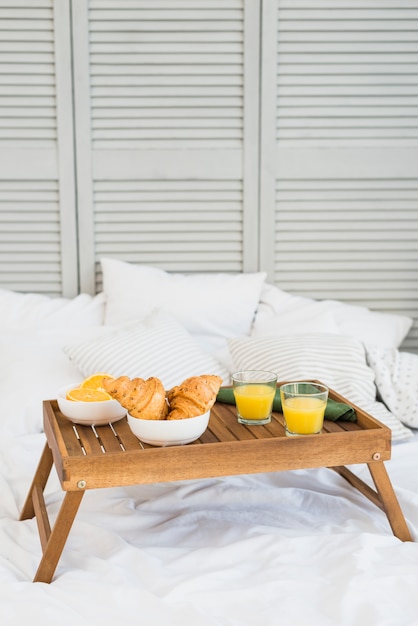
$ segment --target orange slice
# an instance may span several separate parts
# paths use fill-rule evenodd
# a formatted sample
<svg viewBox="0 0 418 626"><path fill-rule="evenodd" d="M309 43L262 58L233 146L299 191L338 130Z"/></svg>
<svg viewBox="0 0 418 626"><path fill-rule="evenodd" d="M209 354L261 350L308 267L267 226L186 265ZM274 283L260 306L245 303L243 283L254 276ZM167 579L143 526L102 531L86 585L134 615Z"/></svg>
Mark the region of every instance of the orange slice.
<svg viewBox="0 0 418 626"><path fill-rule="evenodd" d="M103 387L103 379L105 378L114 379L114 377L106 373L97 373L86 378L79 386L82 389L94 389L98 390L105 391Z"/></svg>
<svg viewBox="0 0 418 626"><path fill-rule="evenodd" d="M88 389L76 388L67 392L66 397L68 400L77 401L89 402L106 401L114 399L107 392L96 389Z"/></svg>

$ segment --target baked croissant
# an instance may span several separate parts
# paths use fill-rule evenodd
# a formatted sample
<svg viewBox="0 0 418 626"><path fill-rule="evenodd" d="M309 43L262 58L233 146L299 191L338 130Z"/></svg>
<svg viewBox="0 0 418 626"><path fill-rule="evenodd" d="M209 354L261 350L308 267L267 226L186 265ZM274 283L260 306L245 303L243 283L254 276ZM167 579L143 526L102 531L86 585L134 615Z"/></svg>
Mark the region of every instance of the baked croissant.
<svg viewBox="0 0 418 626"><path fill-rule="evenodd" d="M131 379L125 375L115 379L103 379L103 386L107 392L123 406L133 417L151 420L162 420L166 419L168 411L165 390L161 380L155 377L151 377L145 380L141 378L137 378Z"/></svg>
<svg viewBox="0 0 418 626"><path fill-rule="evenodd" d="M222 383L222 378L215 375L202 375L188 378L179 385L174 387L166 393L170 409L166 419L170 420L175 420L199 416L211 409L215 402L217 394Z"/></svg>
<svg viewBox="0 0 418 626"><path fill-rule="evenodd" d="M134 399L137 392L138 386L144 382L144 379L140 378L136 378L132 380L127 376L122 376L116 379L108 378L103 379L102 385L106 392L123 405L129 412L134 406Z"/></svg>

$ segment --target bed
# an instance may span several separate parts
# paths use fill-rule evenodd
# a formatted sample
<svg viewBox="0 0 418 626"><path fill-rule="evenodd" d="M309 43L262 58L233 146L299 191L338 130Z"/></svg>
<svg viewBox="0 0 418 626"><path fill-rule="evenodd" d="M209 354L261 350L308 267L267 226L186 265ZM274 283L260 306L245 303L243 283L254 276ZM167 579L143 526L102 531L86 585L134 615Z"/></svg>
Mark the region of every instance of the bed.
<svg viewBox="0 0 418 626"><path fill-rule="evenodd" d="M195 626L281 624L356 625L360 623L382 626L415 624L417 612L418 504L418 355L400 350L412 322L408 317L381 313L336 301L317 301L288 293L267 282L264 273L183 275L108 258L102 259L103 291L97 295L81 294L71 299L0 290L1 523L0 595L2 624L105 623ZM42 400L54 398L58 388L101 370L114 375L159 376L167 388L192 374L217 373L228 384L232 370L250 367L272 369L283 379L317 377L392 429L392 459L385 464L414 542L403 542L393 536L385 515L337 474L325 468L199 479L87 491L51 584L31 582L41 557L41 547L35 519L19 521L19 515L45 442L42 423ZM63 495L54 470L46 487L46 505L52 522L59 509ZM351 468L366 482L370 482L366 467Z"/></svg>

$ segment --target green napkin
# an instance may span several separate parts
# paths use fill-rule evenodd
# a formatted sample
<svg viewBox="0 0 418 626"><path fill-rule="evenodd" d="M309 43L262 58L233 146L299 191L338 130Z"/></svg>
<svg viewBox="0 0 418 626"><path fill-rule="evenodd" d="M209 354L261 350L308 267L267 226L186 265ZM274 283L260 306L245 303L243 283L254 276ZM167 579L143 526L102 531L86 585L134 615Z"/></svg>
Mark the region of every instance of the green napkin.
<svg viewBox="0 0 418 626"><path fill-rule="evenodd" d="M340 420L354 422L358 419L353 408L347 404L341 403L329 398L327 404L325 411L325 419L333 421ZM232 387L221 387L217 396L217 401L222 403L233 404L235 405L235 399ZM273 411L282 413L282 408L279 388L277 388L274 401L273 402Z"/></svg>

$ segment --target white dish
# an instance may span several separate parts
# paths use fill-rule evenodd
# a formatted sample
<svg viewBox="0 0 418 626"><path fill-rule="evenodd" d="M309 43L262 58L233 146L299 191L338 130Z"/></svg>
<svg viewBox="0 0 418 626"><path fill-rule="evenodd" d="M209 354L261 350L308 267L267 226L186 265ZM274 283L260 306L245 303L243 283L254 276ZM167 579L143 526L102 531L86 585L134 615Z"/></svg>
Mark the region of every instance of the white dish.
<svg viewBox="0 0 418 626"><path fill-rule="evenodd" d="M57 394L57 401L61 413L71 421L77 424L84 425L102 425L112 423L121 419L126 415L127 411L120 404L117 400L113 400L93 402L74 401L65 399L67 391L78 387L80 383L75 383L66 386L60 389Z"/></svg>
<svg viewBox="0 0 418 626"><path fill-rule="evenodd" d="M146 420L133 417L128 413L127 417L128 423L132 431L140 441L149 444L162 447L187 444L192 442L199 438L205 431L208 425L210 414L210 410L200 416L178 420Z"/></svg>

